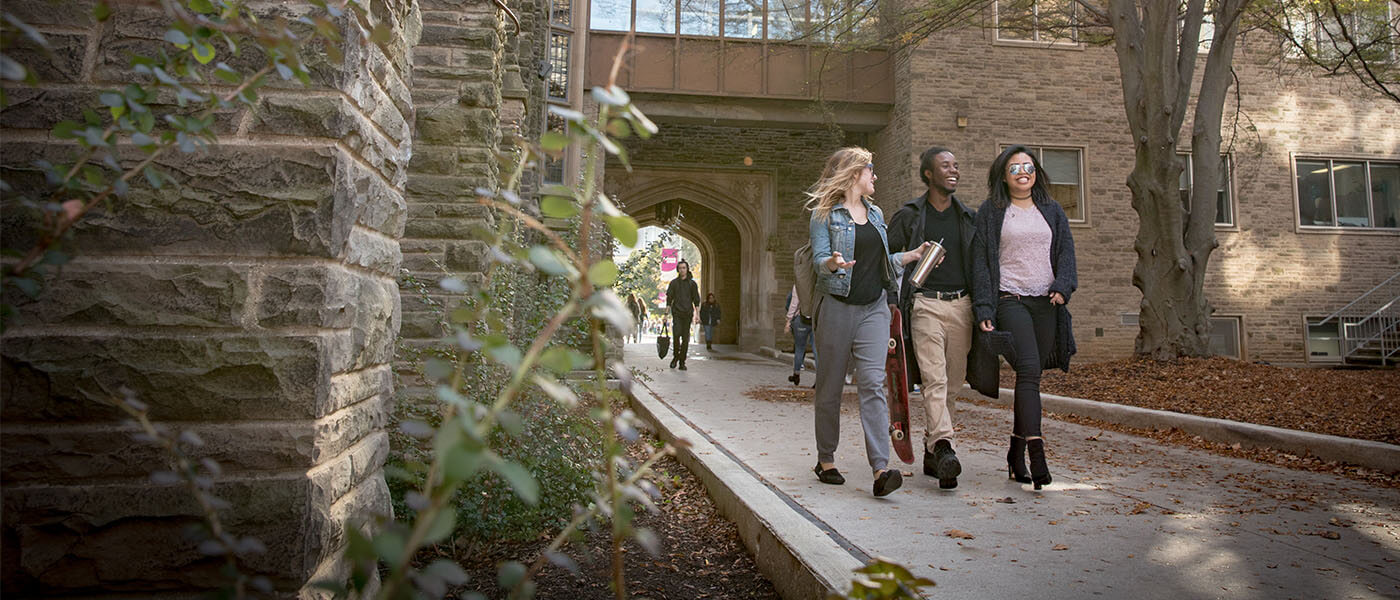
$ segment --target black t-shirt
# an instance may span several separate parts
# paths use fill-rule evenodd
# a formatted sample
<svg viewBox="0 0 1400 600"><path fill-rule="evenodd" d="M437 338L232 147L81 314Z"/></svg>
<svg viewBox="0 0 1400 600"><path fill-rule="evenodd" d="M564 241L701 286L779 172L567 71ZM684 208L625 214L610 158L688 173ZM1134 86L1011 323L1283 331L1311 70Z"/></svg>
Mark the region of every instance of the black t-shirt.
<svg viewBox="0 0 1400 600"><path fill-rule="evenodd" d="M958 211L951 205L940 213L931 206L925 206L924 241L935 242L941 241L946 253L943 262L931 272L920 289L925 291L954 292L961 290L970 290L965 278L962 267L963 263Z"/></svg>
<svg viewBox="0 0 1400 600"><path fill-rule="evenodd" d="M845 303L856 305L864 305L876 301L884 289L882 273L884 268L882 261L888 260L879 232L873 224L868 221L855 227L855 264L850 275L851 283L849 294L845 297L833 296Z"/></svg>

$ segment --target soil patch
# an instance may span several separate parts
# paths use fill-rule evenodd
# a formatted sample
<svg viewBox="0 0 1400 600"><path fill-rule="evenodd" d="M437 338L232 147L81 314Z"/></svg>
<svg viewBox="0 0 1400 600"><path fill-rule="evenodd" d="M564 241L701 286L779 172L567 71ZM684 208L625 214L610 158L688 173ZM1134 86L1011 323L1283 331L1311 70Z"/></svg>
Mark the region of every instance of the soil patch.
<svg viewBox="0 0 1400 600"><path fill-rule="evenodd" d="M1186 358L1167 362L1133 359L1074 365L1069 373L1058 370L1046 371L1042 377L1041 390L1053 394L1319 433L1400 445L1400 369L1354 370L1276 367L1216 357L1205 359ZM1014 387L1014 374L1003 368L1001 386Z"/></svg>
<svg viewBox="0 0 1400 600"><path fill-rule="evenodd" d="M630 599L731 599L776 600L780 599L770 582L760 572L738 536L737 527L718 513L700 482L673 457L665 457L654 465L655 474L650 478L661 492L657 513L640 512L633 525L651 530L659 541L660 555L655 557L630 539L624 544L627 588ZM606 530L590 532L581 541L564 547L563 552L579 564L576 573L548 563L535 578L537 599L612 600L614 596L610 586L611 537ZM504 598L507 593L496 585L498 565L514 559L530 565L549 542L548 538L524 543L485 541L463 556L455 557L472 578L464 590L475 590L490 598ZM642 444L633 444L628 454L635 463L644 460ZM436 557L423 556L423 563Z"/></svg>

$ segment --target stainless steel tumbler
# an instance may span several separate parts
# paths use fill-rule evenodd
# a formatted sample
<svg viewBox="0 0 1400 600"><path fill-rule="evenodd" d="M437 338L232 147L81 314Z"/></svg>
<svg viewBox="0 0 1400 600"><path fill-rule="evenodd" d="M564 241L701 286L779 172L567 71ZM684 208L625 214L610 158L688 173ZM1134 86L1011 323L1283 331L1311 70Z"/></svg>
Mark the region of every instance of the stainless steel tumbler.
<svg viewBox="0 0 1400 600"><path fill-rule="evenodd" d="M922 286L939 261L946 253L945 248L938 242L932 242L930 247L917 263L911 277L913 287L917 289Z"/></svg>

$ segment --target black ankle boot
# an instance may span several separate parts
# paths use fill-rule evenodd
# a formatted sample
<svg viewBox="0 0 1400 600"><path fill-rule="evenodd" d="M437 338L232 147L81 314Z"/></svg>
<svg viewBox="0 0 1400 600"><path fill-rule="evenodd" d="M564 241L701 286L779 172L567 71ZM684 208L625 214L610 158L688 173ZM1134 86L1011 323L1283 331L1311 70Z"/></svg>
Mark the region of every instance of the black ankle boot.
<svg viewBox="0 0 1400 600"><path fill-rule="evenodd" d="M1032 438L1025 441L1030 461L1030 470L1032 482L1035 490L1040 490L1043 486L1051 484L1052 479L1045 461L1044 442L1042 438Z"/></svg>
<svg viewBox="0 0 1400 600"><path fill-rule="evenodd" d="M957 479L961 472L961 466L951 445L950 441L945 439L937 441L932 452L925 450L923 464L923 470L925 475L938 478L940 489L949 489L956 488L958 484Z"/></svg>
<svg viewBox="0 0 1400 600"><path fill-rule="evenodd" d="M1007 454L1008 470L1008 478L1019 483L1032 483L1032 479L1027 469L1025 461L1026 449L1026 440L1013 434L1010 438L1010 447Z"/></svg>

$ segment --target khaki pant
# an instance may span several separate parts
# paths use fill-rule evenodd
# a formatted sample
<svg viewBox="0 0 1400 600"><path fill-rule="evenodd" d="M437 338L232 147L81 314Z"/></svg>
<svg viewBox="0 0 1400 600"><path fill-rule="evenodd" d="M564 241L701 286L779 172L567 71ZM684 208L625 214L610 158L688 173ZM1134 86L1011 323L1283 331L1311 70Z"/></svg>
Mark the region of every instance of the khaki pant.
<svg viewBox="0 0 1400 600"><path fill-rule="evenodd" d="M912 338L922 379L921 388L926 417L925 449L931 451L936 441L946 439L952 442L953 432L951 417L953 401L965 378L967 365L967 356L971 348L973 320L970 297L965 296L955 300L940 300L923 296L915 296L912 310Z"/></svg>

